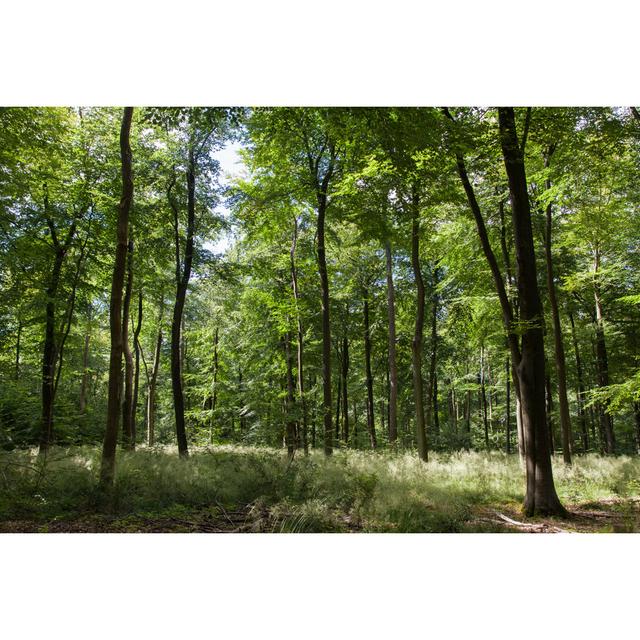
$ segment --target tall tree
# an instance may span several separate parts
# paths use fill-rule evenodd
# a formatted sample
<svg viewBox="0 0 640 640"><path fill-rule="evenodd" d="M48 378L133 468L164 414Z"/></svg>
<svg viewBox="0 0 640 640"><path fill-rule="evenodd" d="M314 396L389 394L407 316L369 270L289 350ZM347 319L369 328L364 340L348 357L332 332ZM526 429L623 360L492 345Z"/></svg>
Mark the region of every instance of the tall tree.
<svg viewBox="0 0 640 640"><path fill-rule="evenodd" d="M118 208L115 257L111 288L110 311L110 334L111 338L107 416L107 421L102 453L100 480L103 487L107 488L113 483L115 471L116 451L120 405L121 373L123 346L122 325L122 293L125 277L128 242L129 214L132 203L134 188L132 170L132 158L130 142L130 135L133 112L133 107L124 107L120 133L122 193Z"/></svg>

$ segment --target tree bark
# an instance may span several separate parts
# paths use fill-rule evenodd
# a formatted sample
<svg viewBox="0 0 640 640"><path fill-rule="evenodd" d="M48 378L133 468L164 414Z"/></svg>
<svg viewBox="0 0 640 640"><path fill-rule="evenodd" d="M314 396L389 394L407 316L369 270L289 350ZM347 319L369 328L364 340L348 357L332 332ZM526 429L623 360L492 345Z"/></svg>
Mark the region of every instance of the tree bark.
<svg viewBox="0 0 640 640"><path fill-rule="evenodd" d="M372 449L377 449L377 439L375 429L374 409L373 378L371 364L371 347L370 332L369 309L369 294L368 290L365 286L363 289L363 297L364 305L363 309L364 329L365 365L367 396L367 425L370 443Z"/></svg>
<svg viewBox="0 0 640 640"><path fill-rule="evenodd" d="M608 356L607 352L604 328L604 321L601 298L599 288L596 282L594 288L595 312L596 361L597 379L599 389L605 389L609 384ZM600 423L601 431L604 437L604 449L606 454L614 454L616 449L615 434L614 434L612 417L608 410L608 403L606 400L599 403L600 409ZM594 265L594 273L596 277L599 272L600 262L600 256L599 249L596 247Z"/></svg>
<svg viewBox="0 0 640 640"><path fill-rule="evenodd" d="M422 367L423 335L425 308L425 289L421 269L419 252L420 220L419 197L416 186L413 184L411 205L412 219L412 249L411 258L416 288L416 315L414 335L412 343L414 400L416 419L416 437L419 457L424 461L428 461L428 450L425 419Z"/></svg>
<svg viewBox="0 0 640 640"><path fill-rule="evenodd" d="M296 445L296 422L294 416L295 394L294 387L293 366L293 362L290 332L287 332L283 338L286 363L286 383L287 387L286 404L286 411L287 417L285 438L288 456L291 460L294 457Z"/></svg>
<svg viewBox="0 0 640 640"><path fill-rule="evenodd" d="M133 392L131 412L131 425L130 429L131 433L131 447L135 450L137 435L137 411L139 394L140 362L141 351L139 339L142 326L143 315L142 296L142 289L139 289L138 297L137 321L134 330L134 344L135 354L134 369Z"/></svg>
<svg viewBox="0 0 640 640"><path fill-rule="evenodd" d="M389 443L392 444L396 443L398 434L397 423L398 387L398 377L396 347L395 293L393 278L393 264L391 246L389 240L385 244L386 268L387 293L388 330L389 396L389 419L388 423Z"/></svg>
<svg viewBox="0 0 640 640"><path fill-rule="evenodd" d="M578 407L578 414L581 430L582 445L583 453L587 453L589 446L589 438L585 411L584 408L584 397L585 392L582 367L575 328L575 324L573 314L569 311L569 318L571 326L572 340L574 349L576 364L576 368L578 387L577 401Z"/></svg>
<svg viewBox="0 0 640 640"><path fill-rule="evenodd" d="M342 381L342 409L343 421L342 438L345 445L348 443L349 437L349 426L348 403L348 382L349 360L349 349L347 335L343 336L342 361L341 375Z"/></svg>
<svg viewBox="0 0 640 640"><path fill-rule="evenodd" d="M133 449L132 417L133 387L134 367L133 358L129 342L129 329L128 331L133 280L133 258L134 246L131 237L131 230L129 230L130 237L128 245L127 262L127 272L122 315L122 335L124 359L125 363L124 382L124 393L122 407L122 435L123 449L128 450Z"/></svg>
<svg viewBox="0 0 640 640"><path fill-rule="evenodd" d="M294 230L290 255L292 286L296 309L297 327L297 387L298 397L302 411L302 444L305 455L309 454L308 433L308 420L307 405L305 396L303 366L304 359L303 355L304 351L304 334L302 316L299 306L299 298L300 298L295 257L297 245L298 231L298 221L294 215Z"/></svg>
<svg viewBox="0 0 640 640"><path fill-rule="evenodd" d="M430 396L429 410L430 420L426 421L432 425L434 435L438 437L440 428L439 421L438 393L437 376L436 370L437 366L437 343L438 339L437 332L437 316L439 299L437 289L439 278L439 269L434 265L433 274L432 308L431 321L431 351L429 375L429 398Z"/></svg>
<svg viewBox="0 0 640 640"><path fill-rule="evenodd" d="M558 394L562 440L563 457L565 464L571 464L571 422L567 392L566 369L566 360L554 276L552 253L552 203L548 202L546 209L545 256L547 286L551 310L554 338L555 360L556 373L558 381ZM556 146L551 145L546 152L544 162L547 169L550 163L550 158ZM551 181L547 176L546 183L546 190L551 189Z"/></svg>
<svg viewBox="0 0 640 640"><path fill-rule="evenodd" d="M122 187L122 193L118 209L116 252L112 280L110 307L110 329L111 341L106 432L103 445L100 478L102 487L108 487L113 484L120 408L121 369L123 344L122 339L122 292L125 275L128 238L129 213L133 197L133 182L131 162L130 133L133 107L124 107L120 136Z"/></svg>
<svg viewBox="0 0 640 640"><path fill-rule="evenodd" d="M498 108L500 139L509 186L516 251L518 278L518 293L522 338L520 359L518 363L518 377L522 407L522 417L525 446L527 488L523 511L528 515L541 514L565 515L566 511L559 501L554 484L548 441L545 409L543 311L538 289L529 197L527 187L523 152L518 142L513 107Z"/></svg>
<svg viewBox="0 0 640 640"><path fill-rule="evenodd" d="M329 302L329 285L326 261L325 236L326 192L322 191L318 193L317 226L317 252L318 266L321 284L321 292L322 300L321 304L322 320L322 365L323 387L323 412L324 434L324 451L326 455L331 455L333 451L332 412L331 401L332 394L331 385L331 336Z"/></svg>
<svg viewBox="0 0 640 640"><path fill-rule="evenodd" d="M60 243L56 230L54 220L49 210L49 202L47 189L45 184L44 207L44 213L49 229L54 249L54 256L51 274L46 291L45 324L45 335L42 358L41 425L39 455L46 455L53 437L53 420L55 397L55 373L58 350L56 343L56 301L63 264L68 250L75 236L76 224L75 218L69 229L65 241Z"/></svg>
<svg viewBox="0 0 640 640"><path fill-rule="evenodd" d="M178 449L180 457L188 457L188 446L185 421L185 403L182 379L182 351L181 347L183 316L187 290L192 268L195 224L195 174L196 162L193 142L189 143L186 178L187 184L187 217L186 240L184 255L182 266L179 258L178 209L173 205L174 217L174 228L176 247L176 294L172 320L171 337L171 371L172 391L174 404Z"/></svg>

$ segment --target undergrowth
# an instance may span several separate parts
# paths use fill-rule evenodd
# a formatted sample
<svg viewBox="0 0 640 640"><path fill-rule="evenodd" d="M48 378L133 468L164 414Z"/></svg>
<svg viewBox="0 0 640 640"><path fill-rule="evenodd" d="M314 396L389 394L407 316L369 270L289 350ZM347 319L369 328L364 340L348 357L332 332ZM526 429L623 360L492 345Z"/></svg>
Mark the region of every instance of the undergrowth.
<svg viewBox="0 0 640 640"><path fill-rule="evenodd" d="M123 522L135 516L184 518L194 511L206 510L222 514L241 511L254 523L253 530L283 532L314 532L349 531L450 532L484 530L473 524L473 510L479 507L519 506L523 499L524 481L518 458L500 453L461 452L450 454L431 454L429 464L423 464L415 455L384 452L339 451L329 458L315 452L306 457L299 453L291 463L281 450L252 447L224 446L194 449L186 461L179 458L174 448L140 448L134 452L118 452L115 486L108 505L98 503L97 484L100 449L88 447L53 448L43 463L33 450L0 453L0 520L30 520L41 523L93 514L121 518ZM631 498L640 495L640 458L587 456L576 456L573 466L567 467L557 460L553 468L560 498L568 504L591 503L613 498Z"/></svg>

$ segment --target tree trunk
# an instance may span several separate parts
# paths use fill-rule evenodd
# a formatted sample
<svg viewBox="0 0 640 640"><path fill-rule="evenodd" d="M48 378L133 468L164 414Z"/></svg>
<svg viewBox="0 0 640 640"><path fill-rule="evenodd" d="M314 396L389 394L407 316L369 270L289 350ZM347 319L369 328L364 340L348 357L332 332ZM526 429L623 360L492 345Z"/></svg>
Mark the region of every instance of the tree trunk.
<svg viewBox="0 0 640 640"><path fill-rule="evenodd" d="M55 398L54 385L54 377L56 357L55 324L56 298L65 253L62 248L57 246L50 280L46 292L47 298L45 328L45 337L42 360L42 405L41 432L39 454L43 456L47 452L52 439L53 431L53 411Z"/></svg>
<svg viewBox="0 0 640 640"><path fill-rule="evenodd" d="M133 258L134 246L133 241L131 238L128 244L127 267L127 274L122 316L122 336L125 365L124 386L124 394L122 406L122 428L123 432L122 439L124 449L129 450L133 448L132 418L133 388L134 367L132 354L129 342L129 329L128 331L133 280Z"/></svg>
<svg viewBox="0 0 640 640"><path fill-rule="evenodd" d="M86 401L88 381L89 376L88 367L89 358L90 334L89 329L85 335L82 359L82 372L81 385L78 406L79 413L83 415L86 411Z"/></svg>
<svg viewBox="0 0 640 640"><path fill-rule="evenodd" d="M142 288L138 293L138 301L137 322L134 331L134 338L135 358L132 405L131 410L131 447L135 450L137 435L137 411L139 394L140 360L141 351L139 339L142 326L143 313L142 300Z"/></svg>
<svg viewBox="0 0 640 640"><path fill-rule="evenodd" d="M322 365L323 387L323 412L324 434L324 451L326 455L331 455L333 451L333 438L331 414L331 398L332 394L331 385L331 337L329 303L329 286L326 262L325 239L325 232L326 198L319 197L317 228L317 253L319 273L321 282L322 300Z"/></svg>
<svg viewBox="0 0 640 640"><path fill-rule="evenodd" d="M396 348L395 292L393 278L393 262L390 242L388 240L385 244L387 291L388 334L389 410L389 420L388 425L389 441L390 445L396 443L398 434L397 421L398 389L398 378Z"/></svg>
<svg viewBox="0 0 640 640"><path fill-rule="evenodd" d="M293 362L290 332L287 332L283 338L286 363L286 382L287 386L286 405L286 413L287 417L285 438L288 455L291 460L294 457L296 445L296 424L294 416L294 407L295 399L293 369Z"/></svg>
<svg viewBox="0 0 640 640"><path fill-rule="evenodd" d="M596 365L598 386L601 390L609 386L608 358L604 330L604 322L601 299L597 282L594 288L595 310L596 321L595 325L596 347ZM612 417L608 411L608 403L606 400L600 403L600 421L601 431L604 437L604 449L606 454L614 454L616 449L615 437L613 429L613 424ZM600 253L596 247L594 267L594 274L598 274L600 265Z"/></svg>
<svg viewBox="0 0 640 640"><path fill-rule="evenodd" d="M413 371L413 383L416 424L416 437L419 457L424 461L428 461L428 450L425 419L422 368L423 335L425 308L425 289L421 271L419 251L420 221L419 196L415 184L412 188L412 251L411 258L416 288L416 315L414 336L412 341Z"/></svg>
<svg viewBox="0 0 640 640"><path fill-rule="evenodd" d="M341 377L342 377L342 403L343 425L342 436L345 446L348 442L349 436L348 394L348 381L349 359L348 340L346 334L343 338L342 361Z"/></svg>
<svg viewBox="0 0 640 640"><path fill-rule="evenodd" d="M154 357L149 384L147 402L147 445L152 447L155 443L155 427L156 405L156 392L157 380L159 369L161 350L163 340L162 327L162 313L161 311L156 341L155 346Z"/></svg>
<svg viewBox="0 0 640 640"><path fill-rule="evenodd" d="M18 324L16 340L15 359L15 371L14 378L17 382L20 378L20 369L21 347L21 340L22 330L23 326L21 317L18 317Z"/></svg>
<svg viewBox="0 0 640 640"><path fill-rule="evenodd" d="M304 333L303 329L302 316L299 306L299 294L296 263L295 262L295 256L297 244L298 230L297 218L294 216L294 230L290 256L291 273L293 294L296 308L297 328L297 386L298 396L302 411L302 443L305 455L309 454L308 435L308 424L307 405L305 396L303 368Z"/></svg>
<svg viewBox="0 0 640 640"><path fill-rule="evenodd" d="M571 327L572 339L576 362L576 367L578 387L577 401L578 407L578 415L580 423L583 453L587 453L589 446L589 438L587 426L586 416L584 408L584 396L585 390L583 380L583 376L581 360L578 345L573 314L569 311L569 316Z"/></svg>
<svg viewBox="0 0 640 640"><path fill-rule="evenodd" d="M171 333L171 376L176 425L176 432L179 455L183 457L188 457L188 446L185 421L185 404L182 379L182 351L181 347L182 337L182 323L187 290L192 268L195 222L195 159L193 143L189 143L188 160L186 179L187 183L187 218L186 241L182 270L179 258L179 243L177 209L174 207L174 222L176 249L176 295L173 313Z"/></svg>
<svg viewBox="0 0 640 640"><path fill-rule="evenodd" d="M506 453L511 454L511 428L510 415L511 393L510 383L511 369L509 359L507 356L505 364L506 396L505 416L506 436Z"/></svg>
<svg viewBox="0 0 640 640"><path fill-rule="evenodd" d="M439 421L438 393L437 376L436 370L437 366L437 327L438 295L437 288L439 280L439 269L434 265L433 274L432 308L431 321L431 352L429 374L429 412L430 420L426 421L432 425L434 436L438 436L440 428Z"/></svg>
<svg viewBox="0 0 640 640"><path fill-rule="evenodd" d="M129 213L133 197L133 183L131 163L130 132L133 108L125 107L121 126L120 139L122 186L122 194L118 209L116 253L112 281L110 307L110 326L111 342L106 430L102 453L100 481L103 488L112 485L115 471L115 462L120 406L121 371L123 343L122 338L122 292L125 276L128 239Z"/></svg>
<svg viewBox="0 0 640 640"><path fill-rule="evenodd" d="M210 410L211 412L209 422L209 443L213 445L214 429L214 421L217 402L217 387L218 363L219 326L216 326L214 337L213 368L213 372L211 395Z"/></svg>
<svg viewBox="0 0 640 640"><path fill-rule="evenodd" d="M552 205L550 201L546 208L545 254L547 286L551 310L554 338L556 375L558 380L558 394L562 440L563 457L565 464L571 464L571 422L567 392L565 353L554 277L552 253ZM545 155L545 168L549 167L550 159L555 147L551 145ZM546 178L546 190L551 188L550 178Z"/></svg>
<svg viewBox="0 0 640 640"><path fill-rule="evenodd" d="M518 273L518 294L522 335L521 354L518 368L525 450L527 486L524 508L526 515L543 514L566 515L565 511L556 494L548 445L545 409L543 311L538 289L530 207L526 178L523 152L518 141L513 107L498 108L501 147L509 185Z"/></svg>
<svg viewBox="0 0 640 640"><path fill-rule="evenodd" d="M555 452L555 447L554 428L552 416L553 406L551 386L551 381L549 373L546 373L545 378L545 387L546 407L547 427L549 442L549 449L552 456Z"/></svg>
<svg viewBox="0 0 640 640"><path fill-rule="evenodd" d="M480 358L480 368L479 379L481 408L484 432L485 447L488 451L490 447L487 413L487 403L485 379L484 352L484 347L481 347Z"/></svg>
<svg viewBox="0 0 640 640"><path fill-rule="evenodd" d="M376 450L377 446L377 441L375 429L374 411L373 378L371 364L371 349L370 332L369 309L369 294L368 289L364 286L363 293L364 309L363 307L364 329L365 364L367 395L367 425L371 448Z"/></svg>

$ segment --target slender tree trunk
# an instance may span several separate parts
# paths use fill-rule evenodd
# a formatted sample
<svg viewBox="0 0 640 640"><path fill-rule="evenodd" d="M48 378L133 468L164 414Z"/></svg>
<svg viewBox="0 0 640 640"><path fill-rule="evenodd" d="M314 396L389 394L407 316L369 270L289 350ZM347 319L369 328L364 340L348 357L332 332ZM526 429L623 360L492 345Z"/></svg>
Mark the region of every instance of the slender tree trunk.
<svg viewBox="0 0 640 640"><path fill-rule="evenodd" d="M295 393L294 389L293 362L290 331L284 335L284 345L286 364L286 382L287 386L286 405L286 412L287 418L285 439L289 458L293 458L295 453L296 443L296 424L294 416Z"/></svg>
<svg viewBox="0 0 640 640"><path fill-rule="evenodd" d="M323 412L324 434L324 451L326 455L331 455L333 451L333 434L332 430L331 401L332 392L331 387L331 335L329 305L329 283L326 263L325 234L326 194L320 194L317 216L317 253L319 273L321 282L322 298L322 364L323 386Z"/></svg>
<svg viewBox="0 0 640 640"><path fill-rule="evenodd" d="M429 377L429 413L430 419L426 421L432 425L434 435L438 436L440 431L439 418L438 395L437 372L437 345L438 341L437 330L438 295L437 288L439 281L439 269L434 265L433 274L432 308L431 321L431 347Z"/></svg>
<svg viewBox="0 0 640 640"><path fill-rule="evenodd" d="M53 431L53 411L55 398L54 385L54 377L56 357L55 330L55 322L56 300L62 266L64 259L64 252L60 246L56 251L51 277L46 292L47 296L45 328L45 337L42 361L42 405L41 434L39 451L40 455L46 454L52 439Z"/></svg>
<svg viewBox="0 0 640 640"><path fill-rule="evenodd" d="M420 221L419 196L415 184L412 188L412 265L416 287L416 302L417 306L414 335L412 344L413 366L413 376L414 398L416 421L416 437L419 457L426 462L428 458L428 450L425 419L422 367L423 335L425 308L425 289L421 269L419 251Z"/></svg>
<svg viewBox="0 0 640 640"><path fill-rule="evenodd" d="M44 214L49 228L54 250L54 256L51 274L46 291L47 300L45 310L45 335L42 360L42 382L41 401L42 407L39 455L46 455L53 437L53 419L56 387L56 361L59 355L56 340L55 324L56 320L56 302L62 269L66 254L75 236L76 226L75 219L70 227L63 243L59 239L56 231L55 222L49 210L48 188L44 184Z"/></svg>
<svg viewBox="0 0 640 640"><path fill-rule="evenodd" d="M291 273L293 294L296 308L297 328L297 388L298 396L302 411L302 443L305 455L309 454L308 435L308 420L307 405L305 395L303 370L304 334L301 312L299 308L299 293L297 273L295 258L298 234L298 226L296 217L294 217L294 230L290 256Z"/></svg>
<svg viewBox="0 0 640 640"><path fill-rule="evenodd" d="M527 487L524 508L526 514L555 514L562 515L566 513L557 496L554 484L550 453L548 447L545 404L544 375L543 311L538 289L530 207L525 171L524 156L517 137L513 107L498 109L500 137L510 192L518 272L518 292L522 337L521 356L518 366L518 376L522 406L522 416L525 445Z"/></svg>
<svg viewBox="0 0 640 640"><path fill-rule="evenodd" d="M396 347L395 293L393 278L393 264L391 246L389 240L385 244L386 268L387 290L388 334L388 361L389 383L389 444L395 444L398 436L397 417L398 393L398 377Z"/></svg>
<svg viewBox="0 0 640 640"><path fill-rule="evenodd" d="M506 453L511 454L511 428L510 415L511 393L510 383L511 381L511 368L509 359L507 356L505 364L506 396L506 403L505 410L506 414L505 418L506 432Z"/></svg>
<svg viewBox="0 0 640 640"><path fill-rule="evenodd" d="M140 365L140 358L141 352L139 339L142 326L143 313L142 298L142 288L138 293L138 299L137 322L134 331L134 341L135 355L133 389L133 394L131 412L131 447L135 449L137 437L137 412L139 393Z"/></svg>
<svg viewBox="0 0 640 640"><path fill-rule="evenodd" d="M484 347L481 347L480 358L480 371L479 375L480 395L482 416L484 431L485 448L489 450L490 446L487 413L487 403L485 379L484 351Z"/></svg>
<svg viewBox="0 0 640 640"><path fill-rule="evenodd" d="M636 453L640 454L640 402L633 402L633 408L635 424Z"/></svg>
<svg viewBox="0 0 640 640"><path fill-rule="evenodd" d="M594 291L596 324L595 322L596 348L596 365L598 386L601 390L609 386L608 356L607 352L604 328L604 320L602 306L599 289L596 283ZM606 454L614 454L616 449L615 437L613 427L612 417L608 410L608 403L605 399L600 405L600 423L601 431L604 437L604 449ZM600 264L600 254L598 249L595 251L594 273L598 275Z"/></svg>
<svg viewBox="0 0 640 640"><path fill-rule="evenodd" d="M211 413L209 421L209 443L213 445L215 412L217 403L217 387L218 363L219 327L216 326L214 337L213 369L210 409Z"/></svg>
<svg viewBox="0 0 640 640"><path fill-rule="evenodd" d="M86 398L89 374L88 367L89 360L90 334L89 329L85 335L82 359L82 372L81 385L78 405L79 413L83 415L86 411Z"/></svg>
<svg viewBox="0 0 640 640"><path fill-rule="evenodd" d="M376 450L377 446L377 439L375 430L374 407L373 384L373 378L371 364L371 347L370 332L369 309L369 294L368 289L364 286L363 293L364 309L363 307L364 329L365 365L367 396L367 424L371 448Z"/></svg>
<svg viewBox="0 0 640 640"><path fill-rule="evenodd" d="M552 253L552 203L548 202L546 210L545 255L547 286L551 310L554 338L556 375L558 380L558 394L562 440L563 457L565 464L571 464L571 422L567 392L566 369L566 361L554 276ZM550 159L555 147L551 145L545 155L545 167L549 167ZM551 188L550 178L546 178L546 185L547 191Z"/></svg>
<svg viewBox="0 0 640 640"><path fill-rule="evenodd" d="M171 333L171 376L176 425L176 433L180 457L188 457L188 446L185 421L185 403L182 378L182 329L184 308L187 290L192 268L195 224L195 169L196 161L193 147L193 143L189 143L188 160L186 180L187 184L187 224L185 249L182 270L180 269L177 209L174 207L174 221L176 249L176 295L173 313Z"/></svg>
<svg viewBox="0 0 640 640"><path fill-rule="evenodd" d="M122 291L125 277L128 237L129 213L133 197L133 182L131 164L130 132L133 107L124 107L120 138L122 185L122 194L118 209L116 253L112 281L110 307L110 326L111 342L106 430L102 453L100 481L103 488L112 485L114 479L116 450L120 409L121 370L123 345L122 336Z"/></svg>
<svg viewBox="0 0 640 640"><path fill-rule="evenodd" d="M547 419L547 426L549 442L549 449L552 456L555 452L555 447L554 428L552 415L553 405L551 386L551 381L549 373L546 373L545 378L546 413Z"/></svg>
<svg viewBox="0 0 640 640"><path fill-rule="evenodd" d="M155 428L156 406L156 391L163 337L161 322L162 318L160 318L155 346L154 357L149 384L147 403L147 445L152 447L155 443Z"/></svg>
<svg viewBox="0 0 640 640"><path fill-rule="evenodd" d="M342 361L342 368L341 372L342 378L342 390L343 388L342 399L343 429L342 435L345 446L348 442L349 436L348 394L348 381L349 359L348 340L346 334L343 338Z"/></svg>
<svg viewBox="0 0 640 640"><path fill-rule="evenodd" d="M133 389L134 366L132 353L129 342L129 332L128 328L130 312L130 305L132 293L133 277L133 255L134 249L133 240L130 239L128 245L127 268L127 274L122 316L122 335L125 366L124 385L124 394L122 408L123 447L127 450L133 449L132 417Z"/></svg>
<svg viewBox="0 0 640 640"><path fill-rule="evenodd" d="M569 311L569 318L571 326L572 339L576 362L576 367L578 387L577 401L578 407L578 413L581 431L582 445L583 453L587 453L589 446L589 438L584 407L584 397L585 390L583 380L583 376L581 360L578 345L573 314Z"/></svg>
<svg viewBox="0 0 640 640"><path fill-rule="evenodd" d="M22 319L18 316L18 325L16 341L15 358L15 370L14 378L17 382L20 378L20 369L21 347L21 339L23 326Z"/></svg>

